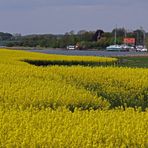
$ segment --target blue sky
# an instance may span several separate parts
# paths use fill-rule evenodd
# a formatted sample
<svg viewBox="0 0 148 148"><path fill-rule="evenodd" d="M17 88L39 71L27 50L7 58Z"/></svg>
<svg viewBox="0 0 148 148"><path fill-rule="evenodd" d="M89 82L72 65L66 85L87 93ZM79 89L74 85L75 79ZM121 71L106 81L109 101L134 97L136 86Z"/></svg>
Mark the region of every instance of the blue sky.
<svg viewBox="0 0 148 148"><path fill-rule="evenodd" d="M26 34L47 33L59 34L71 31L72 30L76 31L83 30L94 31L98 29L102 29L105 31L111 31L116 25L119 27L124 27L128 29L136 29L142 27L148 32L148 23L147 19L148 11L147 12L148 5L148 0L0 0L0 32L5 32Z"/></svg>

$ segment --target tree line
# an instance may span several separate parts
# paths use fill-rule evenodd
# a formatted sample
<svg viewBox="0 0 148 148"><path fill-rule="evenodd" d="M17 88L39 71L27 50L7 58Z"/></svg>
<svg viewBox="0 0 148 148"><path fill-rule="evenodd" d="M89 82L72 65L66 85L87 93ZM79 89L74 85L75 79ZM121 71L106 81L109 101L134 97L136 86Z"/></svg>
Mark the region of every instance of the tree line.
<svg viewBox="0 0 148 148"><path fill-rule="evenodd" d="M66 48L68 44L69 45L78 45L76 46L80 49L94 49L92 48L98 49L102 49L112 44L114 44L114 35L116 30L117 37L117 41L116 39L117 44L122 44L123 42L123 38L126 37L132 37L136 39L136 44L138 45L142 45L145 41L145 43L148 47L148 33L145 33L142 29L138 29L133 31L128 31L123 28L115 28L117 29L113 29L112 32L105 32L101 29L99 29L95 31L91 31L81 30L76 33L73 31L68 32L62 35L45 34L35 35L30 35L22 36L19 34L13 34L0 32L0 45L5 44L5 46L11 47L15 46L32 47L51 48Z"/></svg>

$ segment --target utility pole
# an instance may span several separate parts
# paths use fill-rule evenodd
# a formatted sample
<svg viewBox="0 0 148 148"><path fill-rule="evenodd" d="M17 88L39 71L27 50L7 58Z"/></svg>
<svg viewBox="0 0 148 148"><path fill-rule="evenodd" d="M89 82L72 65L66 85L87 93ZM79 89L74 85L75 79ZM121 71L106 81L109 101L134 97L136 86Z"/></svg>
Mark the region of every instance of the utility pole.
<svg viewBox="0 0 148 148"><path fill-rule="evenodd" d="M145 33L145 29L144 31L143 27L140 27L141 32L142 30L143 36L143 46L145 49L145 36L146 38Z"/></svg>
<svg viewBox="0 0 148 148"><path fill-rule="evenodd" d="M114 44L115 46L117 43L117 24L115 30L115 31Z"/></svg>
<svg viewBox="0 0 148 148"><path fill-rule="evenodd" d="M127 36L127 31L124 27L124 38L128 37ZM128 45L126 44L128 43L124 42L125 45Z"/></svg>
<svg viewBox="0 0 148 148"><path fill-rule="evenodd" d="M139 45L139 35L137 31L136 34L136 45Z"/></svg>

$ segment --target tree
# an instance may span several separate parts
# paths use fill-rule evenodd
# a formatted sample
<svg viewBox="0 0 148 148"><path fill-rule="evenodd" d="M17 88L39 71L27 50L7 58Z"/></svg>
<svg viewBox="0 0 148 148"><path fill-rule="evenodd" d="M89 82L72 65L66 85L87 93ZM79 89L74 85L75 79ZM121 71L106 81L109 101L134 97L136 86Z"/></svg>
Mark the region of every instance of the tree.
<svg viewBox="0 0 148 148"><path fill-rule="evenodd" d="M79 30L81 31L78 31L77 35L82 35L86 33L88 31L84 30Z"/></svg>
<svg viewBox="0 0 148 148"><path fill-rule="evenodd" d="M143 33L141 29L138 29L134 31L134 35L136 39L136 44L138 45L142 45L143 43L144 38Z"/></svg>
<svg viewBox="0 0 148 148"><path fill-rule="evenodd" d="M112 30L112 35L114 36L116 30L116 32L117 36L124 37L126 32L125 28L116 28Z"/></svg>
<svg viewBox="0 0 148 148"><path fill-rule="evenodd" d="M9 33L6 33L0 32L0 40L11 40L13 37L13 35Z"/></svg>
<svg viewBox="0 0 148 148"><path fill-rule="evenodd" d="M97 41L97 40L101 39L102 36L104 32L103 30L97 30L93 36L93 41Z"/></svg>

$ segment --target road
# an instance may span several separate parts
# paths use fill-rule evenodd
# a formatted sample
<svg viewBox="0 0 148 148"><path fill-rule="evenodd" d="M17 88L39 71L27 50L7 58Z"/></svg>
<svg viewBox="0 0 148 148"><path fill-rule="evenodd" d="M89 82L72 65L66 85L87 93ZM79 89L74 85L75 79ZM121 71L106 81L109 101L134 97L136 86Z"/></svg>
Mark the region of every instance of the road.
<svg viewBox="0 0 148 148"><path fill-rule="evenodd" d="M147 55L147 53L145 52L138 52L132 51L128 52L112 51L108 51L100 50L102 51L92 50L74 50L58 49L41 49L43 50L38 49L35 49L31 50L26 50L32 52L36 52L48 54L55 54L68 55L72 55L87 56L105 56L109 57L122 56L130 56Z"/></svg>

